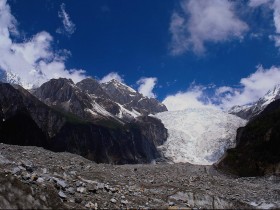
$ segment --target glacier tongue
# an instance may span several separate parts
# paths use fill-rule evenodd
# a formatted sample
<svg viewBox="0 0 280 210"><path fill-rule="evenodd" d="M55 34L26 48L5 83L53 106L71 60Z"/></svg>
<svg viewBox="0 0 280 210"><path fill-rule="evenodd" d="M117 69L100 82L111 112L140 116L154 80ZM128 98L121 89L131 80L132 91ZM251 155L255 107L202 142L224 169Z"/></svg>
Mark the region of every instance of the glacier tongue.
<svg viewBox="0 0 280 210"><path fill-rule="evenodd" d="M217 161L223 154L226 149L234 147L237 128L244 126L247 121L233 115L225 113L225 112L208 108L194 108L181 111L169 111L156 114L155 117L161 119L163 123L168 130L169 137L163 146L158 147L168 159L169 158L174 162L188 162L193 164L210 165Z"/></svg>

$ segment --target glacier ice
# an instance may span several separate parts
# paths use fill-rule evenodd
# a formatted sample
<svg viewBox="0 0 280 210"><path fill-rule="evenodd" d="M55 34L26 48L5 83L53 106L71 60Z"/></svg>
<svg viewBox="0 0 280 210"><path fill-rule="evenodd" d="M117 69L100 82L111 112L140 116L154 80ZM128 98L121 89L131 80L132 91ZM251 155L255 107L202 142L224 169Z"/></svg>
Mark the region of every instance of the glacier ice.
<svg viewBox="0 0 280 210"><path fill-rule="evenodd" d="M169 158L174 162L188 162L193 164L210 165L217 161L224 153L226 149L234 147L237 128L244 126L247 121L235 116L222 111L208 108L192 108L180 111L169 111L156 114L155 117L160 119L168 130L169 137L165 143L158 147L168 159Z"/></svg>

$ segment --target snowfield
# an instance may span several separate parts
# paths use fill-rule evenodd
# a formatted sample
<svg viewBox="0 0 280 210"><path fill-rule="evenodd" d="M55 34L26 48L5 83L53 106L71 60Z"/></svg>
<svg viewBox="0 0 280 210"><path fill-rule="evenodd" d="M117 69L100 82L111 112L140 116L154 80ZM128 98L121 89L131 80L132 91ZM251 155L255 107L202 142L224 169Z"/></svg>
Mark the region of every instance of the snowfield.
<svg viewBox="0 0 280 210"><path fill-rule="evenodd" d="M168 130L169 136L165 144L158 147L166 157L171 159L174 162L188 162L193 164L206 165L210 165L216 162L224 153L226 149L234 147L237 128L241 127L246 125L247 121L233 115L225 113L225 112L208 108L194 108L181 111L169 111L156 114L155 117L160 119Z"/></svg>

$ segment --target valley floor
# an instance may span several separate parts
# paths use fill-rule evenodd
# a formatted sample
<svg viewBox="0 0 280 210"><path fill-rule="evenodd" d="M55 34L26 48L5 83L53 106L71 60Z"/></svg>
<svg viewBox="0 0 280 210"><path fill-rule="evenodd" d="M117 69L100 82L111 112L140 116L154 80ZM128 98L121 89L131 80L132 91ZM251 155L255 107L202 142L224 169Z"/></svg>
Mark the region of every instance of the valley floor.
<svg viewBox="0 0 280 210"><path fill-rule="evenodd" d="M248 208L280 208L280 177L242 178L231 177L216 171L212 166L201 166L184 163L170 164L165 163L145 165L118 165L96 164L77 155L66 153L55 153L36 147L25 147L0 144L0 208L85 208L89 209L100 208L170 208L174 209L181 208L207 208L211 209Z"/></svg>

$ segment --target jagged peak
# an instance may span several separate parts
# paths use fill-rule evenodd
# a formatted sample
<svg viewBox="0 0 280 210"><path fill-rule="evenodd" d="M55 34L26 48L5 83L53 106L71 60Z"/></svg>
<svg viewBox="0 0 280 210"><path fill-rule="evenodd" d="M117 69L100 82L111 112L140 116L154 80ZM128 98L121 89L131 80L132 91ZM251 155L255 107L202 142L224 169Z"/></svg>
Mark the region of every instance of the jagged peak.
<svg viewBox="0 0 280 210"><path fill-rule="evenodd" d="M115 79L113 79L105 83L102 83L106 86L113 86L118 89L125 89L131 92L135 93L138 92L129 86Z"/></svg>
<svg viewBox="0 0 280 210"><path fill-rule="evenodd" d="M96 83L101 84L98 82L99 81L91 77L87 77L89 78L86 78L77 83L77 84L80 83Z"/></svg>

